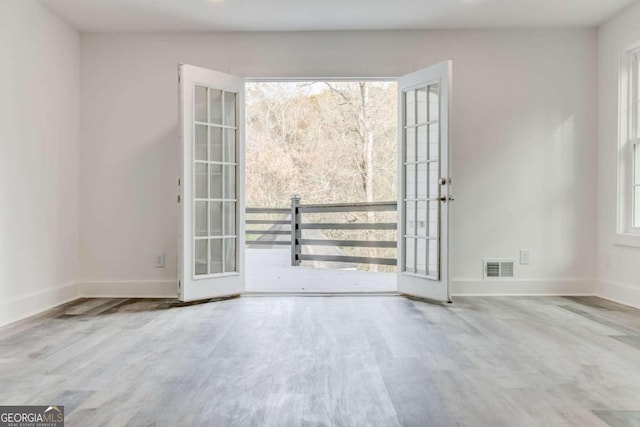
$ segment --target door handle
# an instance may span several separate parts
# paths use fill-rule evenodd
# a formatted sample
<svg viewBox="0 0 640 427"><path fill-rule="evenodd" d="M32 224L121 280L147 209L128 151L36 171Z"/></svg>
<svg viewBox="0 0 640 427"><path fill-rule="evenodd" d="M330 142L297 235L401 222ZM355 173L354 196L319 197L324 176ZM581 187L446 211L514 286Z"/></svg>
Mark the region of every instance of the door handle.
<svg viewBox="0 0 640 427"><path fill-rule="evenodd" d="M442 203L453 202L455 199L451 196L441 196L439 199Z"/></svg>

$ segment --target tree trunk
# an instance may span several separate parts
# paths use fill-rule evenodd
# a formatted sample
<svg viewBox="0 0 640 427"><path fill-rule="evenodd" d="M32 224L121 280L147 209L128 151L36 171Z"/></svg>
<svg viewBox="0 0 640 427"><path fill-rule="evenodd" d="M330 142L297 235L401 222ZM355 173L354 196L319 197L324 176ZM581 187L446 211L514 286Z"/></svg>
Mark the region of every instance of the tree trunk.
<svg viewBox="0 0 640 427"><path fill-rule="evenodd" d="M374 138L373 127L368 114L369 89L367 83L361 81L359 83L361 103L360 124L363 147L363 184L365 195L365 199L368 204L374 201L373 191L373 179L374 175L373 166L373 152ZM375 212L367 211L367 222L371 223L375 222ZM368 256L376 256L377 252L375 248L367 248ZM377 264L370 264L369 270L373 271L377 271ZM376 234L369 230L366 236L369 239Z"/></svg>

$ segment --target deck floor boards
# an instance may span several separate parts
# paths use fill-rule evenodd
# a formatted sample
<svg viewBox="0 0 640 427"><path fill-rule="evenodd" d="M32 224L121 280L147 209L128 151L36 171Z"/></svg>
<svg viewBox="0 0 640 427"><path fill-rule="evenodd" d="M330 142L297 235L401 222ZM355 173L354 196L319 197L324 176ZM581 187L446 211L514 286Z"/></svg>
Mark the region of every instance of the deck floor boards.
<svg viewBox="0 0 640 427"><path fill-rule="evenodd" d="M316 268L305 265L297 266L291 266L290 248L258 249L246 248L247 292L318 293L352 293L375 292L397 292L396 273L361 271L353 269L336 269L335 266L339 263L315 263L320 265L329 264L332 268Z"/></svg>

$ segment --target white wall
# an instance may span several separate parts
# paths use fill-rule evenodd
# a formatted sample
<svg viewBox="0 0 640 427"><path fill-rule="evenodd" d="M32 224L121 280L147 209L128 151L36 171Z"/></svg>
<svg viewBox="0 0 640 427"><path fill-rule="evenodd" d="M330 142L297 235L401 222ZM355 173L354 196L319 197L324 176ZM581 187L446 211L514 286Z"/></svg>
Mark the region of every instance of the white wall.
<svg viewBox="0 0 640 427"><path fill-rule="evenodd" d="M53 15L34 0L0 0L0 325L43 310L76 297L76 289L74 283L77 273L79 231L78 220L78 196L79 62L80 45L78 33Z"/></svg>
<svg viewBox="0 0 640 427"><path fill-rule="evenodd" d="M538 31L452 31L331 33L87 34L81 35L82 152L80 197L81 215L80 281L94 294L118 294L136 289L140 294L175 294L177 231L176 181L178 174L177 108L177 63L182 62L252 77L366 77L397 76L449 58L454 60L453 158L456 202L453 214L453 275L456 293L591 293L596 275L596 130L597 38L595 30L542 30ZM482 257L517 257L520 248L531 250L531 265L518 267L518 282L482 283ZM167 252L167 268L153 268L153 252Z"/></svg>
<svg viewBox="0 0 640 427"><path fill-rule="evenodd" d="M640 2L636 2L604 25L599 29L599 103L598 162L598 267L600 282L599 293L605 297L640 308L640 247L631 247L618 244L620 240L617 236L617 163L618 141L618 79L620 56L625 47L634 42L640 41Z"/></svg>

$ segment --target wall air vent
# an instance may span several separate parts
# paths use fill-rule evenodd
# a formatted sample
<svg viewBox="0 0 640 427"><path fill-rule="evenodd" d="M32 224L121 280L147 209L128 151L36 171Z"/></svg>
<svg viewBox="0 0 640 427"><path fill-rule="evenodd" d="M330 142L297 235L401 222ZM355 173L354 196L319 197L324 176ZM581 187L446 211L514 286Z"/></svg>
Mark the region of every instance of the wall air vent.
<svg viewBox="0 0 640 427"><path fill-rule="evenodd" d="M515 259L485 259L483 262L483 274L484 280L490 280L511 279L515 277Z"/></svg>

